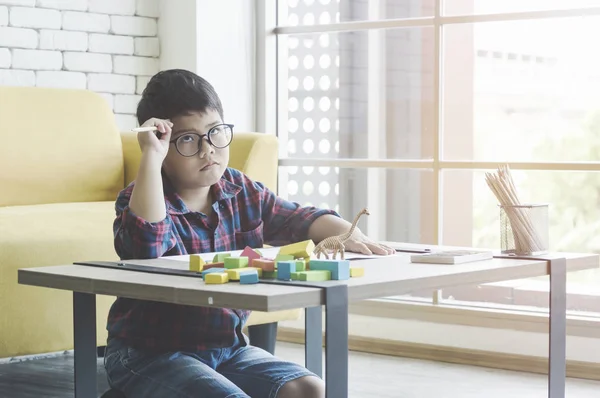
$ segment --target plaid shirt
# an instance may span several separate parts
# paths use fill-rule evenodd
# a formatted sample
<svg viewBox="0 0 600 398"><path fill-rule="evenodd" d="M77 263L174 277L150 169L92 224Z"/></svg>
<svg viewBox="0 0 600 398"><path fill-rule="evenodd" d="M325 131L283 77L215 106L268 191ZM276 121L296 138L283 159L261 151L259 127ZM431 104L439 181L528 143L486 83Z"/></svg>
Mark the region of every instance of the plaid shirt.
<svg viewBox="0 0 600 398"><path fill-rule="evenodd" d="M114 222L115 249L122 260L156 258L165 256L195 253L240 250L246 247L261 248L263 244L282 245L307 239L309 226L317 218L325 214L337 214L330 210L320 210L313 207L304 207L280 198L262 184L251 180L238 170L228 168L218 183L211 187L213 214L210 220L202 213L189 211L167 178L163 178L167 215L163 221L151 223L135 215L128 206L133 187L133 183L119 193L116 203L116 218ZM120 338L133 347L161 351L200 351L211 348L231 346L240 342L246 345L246 340L241 331L250 313L245 310L189 306L125 298L117 298L109 313L107 327L110 337Z"/></svg>

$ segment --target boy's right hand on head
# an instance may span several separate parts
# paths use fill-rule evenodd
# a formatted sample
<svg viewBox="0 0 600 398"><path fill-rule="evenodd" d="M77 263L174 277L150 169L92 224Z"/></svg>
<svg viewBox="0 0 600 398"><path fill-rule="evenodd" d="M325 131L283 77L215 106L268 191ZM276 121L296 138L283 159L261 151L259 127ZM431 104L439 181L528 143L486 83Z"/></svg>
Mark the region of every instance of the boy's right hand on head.
<svg viewBox="0 0 600 398"><path fill-rule="evenodd" d="M148 131L138 132L138 140L142 153L142 154L157 155L161 162L165 159L169 148L173 123L169 120L152 118L142 124L140 127L156 127L158 131Z"/></svg>

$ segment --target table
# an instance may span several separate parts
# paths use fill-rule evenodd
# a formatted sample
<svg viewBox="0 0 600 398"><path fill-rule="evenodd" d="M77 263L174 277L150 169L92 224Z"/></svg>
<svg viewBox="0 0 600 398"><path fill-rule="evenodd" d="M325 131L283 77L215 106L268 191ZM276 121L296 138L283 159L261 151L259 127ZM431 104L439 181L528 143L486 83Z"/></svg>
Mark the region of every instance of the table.
<svg viewBox="0 0 600 398"><path fill-rule="evenodd" d="M599 256L595 254L556 253L534 258L499 258L456 265L410 264L410 253L447 247L389 243L392 247L403 251L393 256L355 260L355 265L365 267L365 276L344 281L312 282L281 282L244 285L233 283L222 285L206 285L196 278L183 276L163 275L120 269L95 267L82 265L66 265L21 269L18 274L19 284L38 286L73 291L75 380L75 398L96 397L96 333L95 295L100 294L181 304L265 311L306 308L306 367L322 377L322 306L325 310L325 354L326 392L328 398L348 398L348 302L404 294L423 289L441 289L453 286L487 283L546 275L550 275L549 357L548 394L550 398L564 398L566 370L566 272L599 267ZM164 257L159 259L126 261L127 264L178 268L182 270L183 262Z"/></svg>

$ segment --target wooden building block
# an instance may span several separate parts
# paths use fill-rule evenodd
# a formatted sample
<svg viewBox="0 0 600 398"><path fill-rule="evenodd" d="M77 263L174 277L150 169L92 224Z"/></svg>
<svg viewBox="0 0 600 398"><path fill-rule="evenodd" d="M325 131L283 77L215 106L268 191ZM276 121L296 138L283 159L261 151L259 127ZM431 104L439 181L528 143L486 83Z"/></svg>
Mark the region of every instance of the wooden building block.
<svg viewBox="0 0 600 398"><path fill-rule="evenodd" d="M263 269L263 275L262 277L266 279L275 279L277 276L277 272L275 271L264 271Z"/></svg>
<svg viewBox="0 0 600 398"><path fill-rule="evenodd" d="M248 246L246 246L244 250L241 252L240 257L248 257L248 266L252 266L253 261L256 259L260 259L261 255L256 252L255 250Z"/></svg>
<svg viewBox="0 0 600 398"><path fill-rule="evenodd" d="M255 268L251 268L247 267L249 268L244 268L228 269L225 271L228 275L230 281L236 281L240 280L240 275L244 274L245 273L255 273L259 276L263 275L262 274L262 270L259 271L259 270Z"/></svg>
<svg viewBox="0 0 600 398"><path fill-rule="evenodd" d="M278 254L275 259L276 266L279 261L285 261L294 260L294 256L293 255L279 254Z"/></svg>
<svg viewBox="0 0 600 398"><path fill-rule="evenodd" d="M263 269L258 267L248 267L248 269L255 269L257 272L259 277L262 277L263 273Z"/></svg>
<svg viewBox="0 0 600 398"><path fill-rule="evenodd" d="M350 277L360 277L364 276L364 268L360 267L350 267Z"/></svg>
<svg viewBox="0 0 600 398"><path fill-rule="evenodd" d="M295 269L297 273L298 272L306 271L306 264L305 260L297 260L295 261L296 267Z"/></svg>
<svg viewBox="0 0 600 398"><path fill-rule="evenodd" d="M206 275L212 273L222 273L226 272L226 269L224 268L210 268L203 271L202 272L202 278L205 279Z"/></svg>
<svg viewBox="0 0 600 398"><path fill-rule="evenodd" d="M214 255L212 263L217 263L224 262L224 259L231 256L231 253L218 253Z"/></svg>
<svg viewBox="0 0 600 398"><path fill-rule="evenodd" d="M264 271L274 272L275 270L275 262L271 260L261 259L257 259L253 261L252 266L255 267L260 268Z"/></svg>
<svg viewBox="0 0 600 398"><path fill-rule="evenodd" d="M228 282L228 277L227 273L208 273L205 277L205 283L210 284L224 284Z"/></svg>
<svg viewBox="0 0 600 398"><path fill-rule="evenodd" d="M295 261L280 261L278 262L277 273L277 279L280 280L291 280L291 273L295 271L296 267Z"/></svg>
<svg viewBox="0 0 600 398"><path fill-rule="evenodd" d="M258 272L241 272L239 280L241 285L242 284L254 284L259 282L259 277Z"/></svg>
<svg viewBox="0 0 600 398"><path fill-rule="evenodd" d="M326 270L331 272L331 280L346 280L350 278L350 264L349 260L324 260L314 259L310 261L310 270Z"/></svg>
<svg viewBox="0 0 600 398"><path fill-rule="evenodd" d="M247 267L249 262L249 258L240 256L241 257L225 257L224 262L225 268L230 269L243 268Z"/></svg>
<svg viewBox="0 0 600 398"><path fill-rule="evenodd" d="M279 255L291 255L295 258L305 258L310 257L315 247L314 241L310 240L303 241L280 247Z"/></svg>
<svg viewBox="0 0 600 398"><path fill-rule="evenodd" d="M196 272L200 272L202 271L205 264L204 260L202 258L199 254L191 254L189 260L189 270L192 271Z"/></svg>
<svg viewBox="0 0 600 398"><path fill-rule="evenodd" d="M203 266L203 270L205 270L213 268L224 268L224 263L222 262L218 263L207 263Z"/></svg>
<svg viewBox="0 0 600 398"><path fill-rule="evenodd" d="M299 280L299 272L292 272L291 275L291 280Z"/></svg>
<svg viewBox="0 0 600 398"><path fill-rule="evenodd" d="M331 280L331 273L330 271L322 270L313 270L309 271L299 272L298 275L300 281L324 281Z"/></svg>

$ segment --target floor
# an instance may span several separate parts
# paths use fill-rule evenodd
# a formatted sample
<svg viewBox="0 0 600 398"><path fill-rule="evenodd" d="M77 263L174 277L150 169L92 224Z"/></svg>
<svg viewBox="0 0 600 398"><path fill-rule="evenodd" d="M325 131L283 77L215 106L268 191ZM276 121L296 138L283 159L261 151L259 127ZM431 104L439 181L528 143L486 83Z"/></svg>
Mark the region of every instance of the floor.
<svg viewBox="0 0 600 398"><path fill-rule="evenodd" d="M469 398L473 397L500 398L528 398L547 397L545 376L539 375L401 358L352 352L350 359L350 398L421 398L425 397L448 398ZM73 358L71 354L52 357L13 363L0 364L0 398L73 398ZM600 397L600 382L575 379L568 379L566 398L587 398ZM289 343L279 343L277 347L277 356L303 364L303 346ZM99 385L99 396L106 388L106 382L101 359L98 363Z"/></svg>

